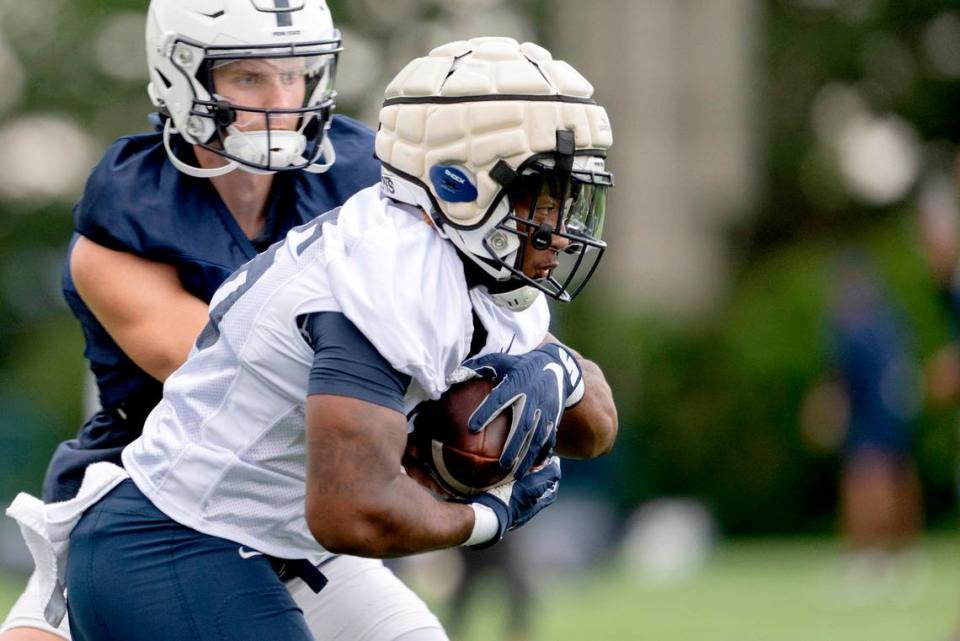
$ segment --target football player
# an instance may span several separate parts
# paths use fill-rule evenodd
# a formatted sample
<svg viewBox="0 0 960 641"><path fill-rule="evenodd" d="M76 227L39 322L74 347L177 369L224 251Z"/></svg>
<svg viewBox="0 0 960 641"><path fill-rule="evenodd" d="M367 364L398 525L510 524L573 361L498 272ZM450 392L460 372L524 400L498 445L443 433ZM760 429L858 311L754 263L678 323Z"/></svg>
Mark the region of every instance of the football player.
<svg viewBox="0 0 960 641"><path fill-rule="evenodd" d="M37 554L62 563L67 535L71 554L66 574L74 638L195 639L209 637L310 639L310 633L277 574L321 566L336 552L382 557L457 545L486 546L555 500L561 470L555 456L535 467L529 451L556 448L562 453L587 456L609 449L616 431L616 411L602 373L547 335L549 315L542 293L568 301L584 286L605 246L600 239L606 190L613 183L602 159L612 139L605 111L591 100L592 88L579 74L541 48L503 38L449 44L410 64L389 87L376 143L385 185L361 191L343 206L299 228L234 274L210 300L210 319L187 362L166 380L163 400L145 421L144 434L122 454L127 472L107 463L91 466L76 500L42 509L35 535L53 544ZM500 463L516 467L516 481L463 503L439 501L403 473L400 463L406 440L406 411L446 390L463 362L477 353L469 364L502 380L488 399L487 415L513 403L518 421ZM43 585L51 587L44 611L53 613L63 605L56 563L44 563ZM321 590L324 577L306 570L303 576ZM489 421L480 408L477 430Z"/></svg>
<svg viewBox="0 0 960 641"><path fill-rule="evenodd" d="M233 271L295 227L344 202L354 192L379 181L379 166L373 157L373 132L357 121L331 114L334 104L334 76L341 43L324 0L288 3L259 0L153 0L149 6L146 43L150 72L150 97L159 110L156 132L122 138L112 145L92 174L75 212L76 231L64 276L65 297L82 326L103 409L96 413L74 439L61 445L49 466L43 499L58 502L76 495L85 468L96 461L120 462L120 450L140 434L145 417L161 398L162 382L183 362L207 319L207 305L213 292ZM446 640L440 625L424 604L378 561L342 556L328 562L323 572L339 587L315 594L303 580L287 573L285 585L303 612L316 641L335 638ZM39 584L35 576L4 622L2 641L53 641L70 638L66 617L57 629L45 622Z"/></svg>

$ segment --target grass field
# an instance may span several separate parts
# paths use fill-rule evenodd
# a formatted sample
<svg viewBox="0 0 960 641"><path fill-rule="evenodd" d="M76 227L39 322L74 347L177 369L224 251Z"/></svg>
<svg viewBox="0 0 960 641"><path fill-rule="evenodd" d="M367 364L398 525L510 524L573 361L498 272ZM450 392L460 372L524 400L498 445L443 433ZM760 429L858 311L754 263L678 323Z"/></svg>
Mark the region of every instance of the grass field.
<svg viewBox="0 0 960 641"><path fill-rule="evenodd" d="M532 641L596 640L610 641L949 641L960 621L960 536L930 536L924 546L926 579L909 584L877 585L865 594L853 595L841 588L836 545L825 540L773 541L729 543L721 547L700 576L684 584L667 587L642 586L618 567L609 567L590 577L549 587L541 596ZM505 638L500 617L488 615L502 610L504 603L491 589L472 609L468 637L454 641L485 641Z"/></svg>
<svg viewBox="0 0 960 641"><path fill-rule="evenodd" d="M924 545L925 567L923 580L870 586L856 595L841 588L836 545L826 540L759 541L727 543L720 547L702 574L685 583L666 587L643 585L615 565L576 580L568 579L546 588L540 596L532 641L949 641L960 618L960 536L929 536ZM503 631L504 598L491 583L484 597L476 602L471 612L468 637L454 641L490 641L507 639ZM22 579L0 575L0 612L6 612L20 588Z"/></svg>

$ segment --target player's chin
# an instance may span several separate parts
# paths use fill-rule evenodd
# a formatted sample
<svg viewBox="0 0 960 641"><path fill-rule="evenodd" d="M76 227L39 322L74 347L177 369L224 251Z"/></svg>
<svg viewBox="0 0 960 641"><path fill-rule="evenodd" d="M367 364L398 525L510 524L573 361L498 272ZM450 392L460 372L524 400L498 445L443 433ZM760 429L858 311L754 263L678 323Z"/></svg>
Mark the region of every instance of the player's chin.
<svg viewBox="0 0 960 641"><path fill-rule="evenodd" d="M553 270L551 268L539 267L534 267L523 270L525 275L532 280L539 282L544 281L549 277Z"/></svg>

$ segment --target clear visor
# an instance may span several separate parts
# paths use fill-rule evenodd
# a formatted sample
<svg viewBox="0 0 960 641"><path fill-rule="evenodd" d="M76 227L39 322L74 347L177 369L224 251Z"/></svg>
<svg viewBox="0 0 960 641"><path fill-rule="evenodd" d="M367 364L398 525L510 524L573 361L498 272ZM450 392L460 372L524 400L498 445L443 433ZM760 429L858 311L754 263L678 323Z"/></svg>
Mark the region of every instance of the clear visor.
<svg viewBox="0 0 960 641"><path fill-rule="evenodd" d="M608 185L581 184L574 180L571 189L572 195L567 201L564 217L563 227L558 234L569 243L563 251L558 254L558 265L546 279L550 287L568 293L571 298L581 290L595 270L605 249L606 245L602 240Z"/></svg>
<svg viewBox="0 0 960 641"><path fill-rule="evenodd" d="M302 130L308 123L316 108L331 102L334 97L335 56L329 55L315 55L272 58L217 58L210 61L208 72L208 88L215 99L229 103L235 114L233 125L242 130Z"/></svg>
<svg viewBox="0 0 960 641"><path fill-rule="evenodd" d="M566 204L563 223L569 234L600 240L602 236L603 226L605 216L607 191L611 184L584 183L579 181L576 174L574 174L568 199Z"/></svg>

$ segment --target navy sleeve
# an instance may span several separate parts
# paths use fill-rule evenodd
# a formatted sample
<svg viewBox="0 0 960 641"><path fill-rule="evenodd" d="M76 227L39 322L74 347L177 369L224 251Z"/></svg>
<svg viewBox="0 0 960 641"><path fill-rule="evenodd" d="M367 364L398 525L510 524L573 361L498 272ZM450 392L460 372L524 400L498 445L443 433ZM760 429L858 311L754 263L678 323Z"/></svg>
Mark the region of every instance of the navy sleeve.
<svg viewBox="0 0 960 641"><path fill-rule="evenodd" d="M139 134L122 138L113 143L89 176L82 196L73 210L75 231L99 244L115 250L131 252L149 257L152 249L153 227L165 224L171 217L171 187L169 178L176 170L167 160L159 134Z"/></svg>
<svg viewBox="0 0 960 641"><path fill-rule="evenodd" d="M334 173L332 180L343 195L345 200L355 192L380 182L381 169L380 163L374 155L375 141L375 132L359 121L338 114L334 116L329 135L336 151L336 161L330 171Z"/></svg>
<svg viewBox="0 0 960 641"><path fill-rule="evenodd" d="M404 411L403 399L411 378L395 370L348 318L338 312L321 312L308 315L301 319L301 326L305 337L314 349L314 360L309 379L308 395L325 394L351 397L402 412Z"/></svg>

